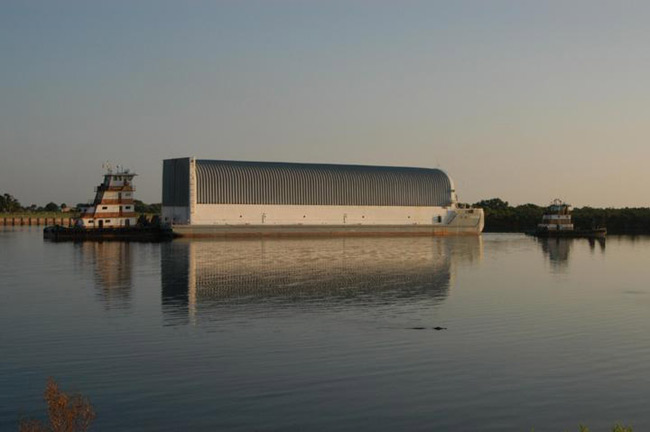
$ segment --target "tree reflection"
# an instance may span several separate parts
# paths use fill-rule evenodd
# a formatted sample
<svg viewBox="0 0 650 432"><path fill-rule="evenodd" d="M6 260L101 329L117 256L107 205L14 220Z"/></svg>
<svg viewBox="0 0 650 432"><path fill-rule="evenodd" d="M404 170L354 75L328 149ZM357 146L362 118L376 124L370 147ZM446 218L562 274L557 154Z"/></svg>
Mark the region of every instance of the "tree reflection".
<svg viewBox="0 0 650 432"><path fill-rule="evenodd" d="M606 242L606 238L589 238L585 239L579 238L537 238L537 240L540 245L545 256L547 256L553 268L562 271L568 268L569 261L571 250L576 243L574 242L580 242L587 241L593 254L597 246L603 253L605 250Z"/></svg>

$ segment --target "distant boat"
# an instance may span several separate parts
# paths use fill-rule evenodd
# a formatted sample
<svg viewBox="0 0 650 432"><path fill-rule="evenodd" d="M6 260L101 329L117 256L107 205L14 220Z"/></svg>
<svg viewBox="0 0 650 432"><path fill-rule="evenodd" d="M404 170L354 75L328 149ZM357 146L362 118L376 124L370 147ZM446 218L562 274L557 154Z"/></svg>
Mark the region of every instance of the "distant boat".
<svg viewBox="0 0 650 432"><path fill-rule="evenodd" d="M572 209L570 204L565 203L559 199L555 199L552 203L546 210L542 218L542 222L538 224L536 230L529 233L528 234L538 237L576 238L584 237L589 238L605 237L607 233L606 227L596 227L589 229L575 229L572 220L571 213Z"/></svg>

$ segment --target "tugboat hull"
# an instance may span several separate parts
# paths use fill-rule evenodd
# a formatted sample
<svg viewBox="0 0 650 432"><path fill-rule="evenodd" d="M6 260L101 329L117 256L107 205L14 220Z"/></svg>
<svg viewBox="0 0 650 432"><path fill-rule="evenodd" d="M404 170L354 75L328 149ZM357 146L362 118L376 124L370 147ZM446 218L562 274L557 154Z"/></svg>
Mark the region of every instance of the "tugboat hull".
<svg viewBox="0 0 650 432"><path fill-rule="evenodd" d="M173 238L173 233L171 229L156 226L150 227L124 227L114 228L88 229L77 227L65 227L57 225L44 228L44 238L53 241L102 241L106 240L121 241L132 241L153 242L169 240Z"/></svg>

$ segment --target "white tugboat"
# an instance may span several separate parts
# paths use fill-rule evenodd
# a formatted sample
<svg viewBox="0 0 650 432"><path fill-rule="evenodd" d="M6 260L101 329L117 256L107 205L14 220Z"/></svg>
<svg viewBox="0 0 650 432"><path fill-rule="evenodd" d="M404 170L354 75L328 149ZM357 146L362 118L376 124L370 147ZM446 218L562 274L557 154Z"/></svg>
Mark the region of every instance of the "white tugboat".
<svg viewBox="0 0 650 432"><path fill-rule="evenodd" d="M542 222L538 224L537 229L530 234L539 237L605 237L607 233L607 229L601 227L584 230L575 230L571 214L572 209L571 205L564 202L556 198L546 210L542 218Z"/></svg>
<svg viewBox="0 0 650 432"><path fill-rule="evenodd" d="M106 172L102 183L95 188L95 197L91 204L82 207L80 214L75 220L72 227L52 226L44 228L44 238L55 240L94 240L109 239L132 240L157 240L171 236L171 230L163 228L156 222L149 222L145 219L139 220L135 208L133 179L137 174L118 165L114 171L110 164L105 164Z"/></svg>

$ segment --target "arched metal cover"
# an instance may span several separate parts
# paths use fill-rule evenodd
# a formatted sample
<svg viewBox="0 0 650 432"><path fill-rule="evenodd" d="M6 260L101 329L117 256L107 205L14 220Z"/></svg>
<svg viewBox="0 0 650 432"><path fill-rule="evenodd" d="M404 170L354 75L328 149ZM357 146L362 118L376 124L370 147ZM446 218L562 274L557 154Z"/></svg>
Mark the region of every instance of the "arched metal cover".
<svg viewBox="0 0 650 432"><path fill-rule="evenodd" d="M316 205L379 206L449 206L452 201L452 182L445 172L437 169L347 165L251 162L205 160L196 160L197 204L261 204Z"/></svg>

